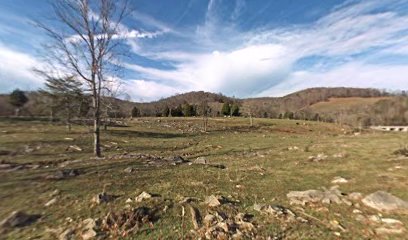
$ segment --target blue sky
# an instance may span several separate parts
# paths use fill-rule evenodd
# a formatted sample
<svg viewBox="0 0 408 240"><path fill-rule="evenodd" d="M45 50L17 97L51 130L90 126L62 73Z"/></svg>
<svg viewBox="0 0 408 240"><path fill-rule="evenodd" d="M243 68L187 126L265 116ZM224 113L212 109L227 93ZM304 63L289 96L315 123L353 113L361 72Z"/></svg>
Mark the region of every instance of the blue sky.
<svg viewBox="0 0 408 240"><path fill-rule="evenodd" d="M336 86L367 87L395 90L408 88L408 0L366 0L362 1L318 0L157 0L135 0L130 2L135 10L124 22L127 37L124 41L130 56L122 61L125 69L122 79L122 91L128 94L136 101L149 101L183 92L200 90L223 93L230 96L243 97L279 96L309 87L332 87ZM47 0L0 0L0 93L8 92L17 87L26 90L35 90L42 86L43 80L34 74L31 69L42 64L38 52L46 37L29 22L50 15L50 8Z"/></svg>

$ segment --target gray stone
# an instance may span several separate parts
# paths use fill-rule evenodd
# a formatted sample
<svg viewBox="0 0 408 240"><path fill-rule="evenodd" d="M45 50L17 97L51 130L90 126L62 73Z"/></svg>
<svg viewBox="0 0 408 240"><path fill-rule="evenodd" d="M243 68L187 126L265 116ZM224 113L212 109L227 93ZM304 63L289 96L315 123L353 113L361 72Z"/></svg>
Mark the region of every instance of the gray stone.
<svg viewBox="0 0 408 240"><path fill-rule="evenodd" d="M82 239L87 240L94 238L97 236L96 227L96 223L94 219L90 218L86 219L82 222L82 228L81 235Z"/></svg>
<svg viewBox="0 0 408 240"><path fill-rule="evenodd" d="M406 229L402 227L396 228L380 227L379 227L374 230L376 234L381 235L398 234L398 235L401 234L405 233Z"/></svg>
<svg viewBox="0 0 408 240"><path fill-rule="evenodd" d="M216 217L215 216L211 214L207 214L204 218L203 220L204 224L208 227L212 225L216 220Z"/></svg>
<svg viewBox="0 0 408 240"><path fill-rule="evenodd" d="M361 214L357 214L355 218L355 220L356 220L360 222L365 222L367 220L366 217Z"/></svg>
<svg viewBox="0 0 408 240"><path fill-rule="evenodd" d="M152 197L152 195L146 192L142 192L142 193L138 195L135 199L136 202L141 202L147 199L153 198Z"/></svg>
<svg viewBox="0 0 408 240"><path fill-rule="evenodd" d="M205 201L205 202L208 206L213 207L220 206L221 204L221 203L218 197L217 197L213 195L212 195L208 197L207 197Z"/></svg>
<svg viewBox="0 0 408 240"><path fill-rule="evenodd" d="M131 173L135 170L131 167L128 167L124 169L124 172L127 173Z"/></svg>
<svg viewBox="0 0 408 240"><path fill-rule="evenodd" d="M192 162L195 164L207 164L209 163L207 159L204 157L198 157Z"/></svg>
<svg viewBox="0 0 408 240"><path fill-rule="evenodd" d="M321 202L325 204L335 203L340 204L340 203L344 203L342 200L342 194L339 189L335 186L333 187L332 187L328 190L326 189L322 191L318 190L295 191L292 191L287 194L287 196L290 200L290 204L299 204L304 205L308 203L316 203Z"/></svg>
<svg viewBox="0 0 408 240"><path fill-rule="evenodd" d="M324 195L322 191L316 190L307 190L305 191L292 191L287 194L287 196L289 199L291 204L300 204L304 205L307 203L315 203L319 202L323 199Z"/></svg>
<svg viewBox="0 0 408 240"><path fill-rule="evenodd" d="M337 176L337 177L334 178L331 182L331 183L336 184L348 183L348 180L342 177Z"/></svg>
<svg viewBox="0 0 408 240"><path fill-rule="evenodd" d="M358 192L355 192L348 194L348 197L350 200L357 201L361 200L363 197L364 196L360 193Z"/></svg>
<svg viewBox="0 0 408 240"><path fill-rule="evenodd" d="M56 203L57 202L57 198L54 198L50 200L46 203L45 204L45 205L43 206L48 207Z"/></svg>
<svg viewBox="0 0 408 240"><path fill-rule="evenodd" d="M397 210L408 211L408 202L396 197L389 193L384 191L378 191L376 192L371 194L362 199L362 203L369 207L373 208L379 211L395 211Z"/></svg>

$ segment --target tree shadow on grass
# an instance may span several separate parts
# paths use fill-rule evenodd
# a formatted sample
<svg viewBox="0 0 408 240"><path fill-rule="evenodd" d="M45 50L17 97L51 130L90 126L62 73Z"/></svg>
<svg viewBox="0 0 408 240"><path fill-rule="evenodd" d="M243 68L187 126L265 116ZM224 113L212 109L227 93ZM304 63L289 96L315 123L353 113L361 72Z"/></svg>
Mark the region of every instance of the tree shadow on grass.
<svg viewBox="0 0 408 240"><path fill-rule="evenodd" d="M106 131L112 136L125 137L133 137L152 138L162 138L166 139L173 138L182 138L190 136L190 135L178 133L165 133L155 132L143 131L123 130L110 130Z"/></svg>

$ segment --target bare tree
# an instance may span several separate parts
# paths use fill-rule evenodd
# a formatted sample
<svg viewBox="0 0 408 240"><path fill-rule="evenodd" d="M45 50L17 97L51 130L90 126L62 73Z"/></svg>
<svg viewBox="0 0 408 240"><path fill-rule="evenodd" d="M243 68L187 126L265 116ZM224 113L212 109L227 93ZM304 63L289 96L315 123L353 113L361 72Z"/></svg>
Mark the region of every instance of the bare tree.
<svg viewBox="0 0 408 240"><path fill-rule="evenodd" d="M118 61L122 52L120 46L128 31L121 23L128 14L130 9L127 0L55 0L51 2L55 16L52 20L41 22L37 22L37 25L46 32L50 40L45 45L46 54L45 59L48 67L37 70L50 75L54 74L74 76L82 82L82 86L84 90L89 92L92 99L93 120L94 154L101 157L100 138L101 110L101 95L106 87L105 84L116 72L120 67Z"/></svg>
<svg viewBox="0 0 408 240"><path fill-rule="evenodd" d="M200 103L199 109L198 107L199 112L202 116L203 126L203 131L206 132L207 132L208 126L208 116L211 110L209 106L208 105L208 101L209 100L205 99Z"/></svg>

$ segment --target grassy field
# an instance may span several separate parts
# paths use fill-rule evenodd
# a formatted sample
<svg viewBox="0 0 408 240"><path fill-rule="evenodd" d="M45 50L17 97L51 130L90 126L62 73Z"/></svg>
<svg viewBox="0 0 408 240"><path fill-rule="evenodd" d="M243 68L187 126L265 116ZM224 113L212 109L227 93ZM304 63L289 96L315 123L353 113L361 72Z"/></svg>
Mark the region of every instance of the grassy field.
<svg viewBox="0 0 408 240"><path fill-rule="evenodd" d="M140 118L128 122L129 127L112 127L102 133L104 159L93 159L92 154L92 137L87 126L74 126L72 132L67 132L66 127L42 122L0 120L0 150L5 153L0 157L3 164L12 163L23 168L11 170L0 170L0 216L5 217L15 210L41 215L40 219L27 226L4 231L0 238L11 239L56 239L61 231L70 227L74 228L86 218L102 219L110 212L120 212L131 207L144 206L158 210L155 220L129 235L124 239L194 239L192 222L188 212L183 216L184 205L178 202L186 197L198 198L193 204L203 217L212 210L203 201L209 195L221 195L236 202L233 207L221 206L216 210L232 214L233 211L252 214L257 239L333 239L404 239L405 234L376 236L372 226L356 220L354 210L359 209L364 216L377 215L377 211L360 204L316 204L312 206L302 206L290 205L286 195L289 191L329 188L334 177L340 176L350 180L339 187L345 193L360 192L364 195L380 190L387 191L402 199L408 200L408 160L392 153L408 143L408 135L401 133L365 132L354 134L348 129L331 124L283 120L255 119L253 128L249 126L249 120L244 118L224 118L210 119L207 133L201 132L201 120L197 118ZM288 222L281 218L259 213L253 209L254 203L282 205L309 221ZM146 164L141 156L168 157L180 156L189 161L204 156L212 165L187 164L154 166ZM80 175L55 181L45 177L63 169L77 169ZM95 204L90 200L103 190L118 197L107 203ZM125 203L128 198L134 198L143 191L161 196L139 202ZM401 221L407 226L408 216L400 213L382 213L383 217L391 217ZM59 190L56 203L48 207L44 206L52 197L54 190ZM329 226L333 221L341 224L345 230L340 231ZM309 156L326 155L322 161L310 161ZM130 174L123 171L128 167L135 169ZM80 151L68 146L79 146ZM225 169L220 168L214 164L224 165Z"/></svg>

